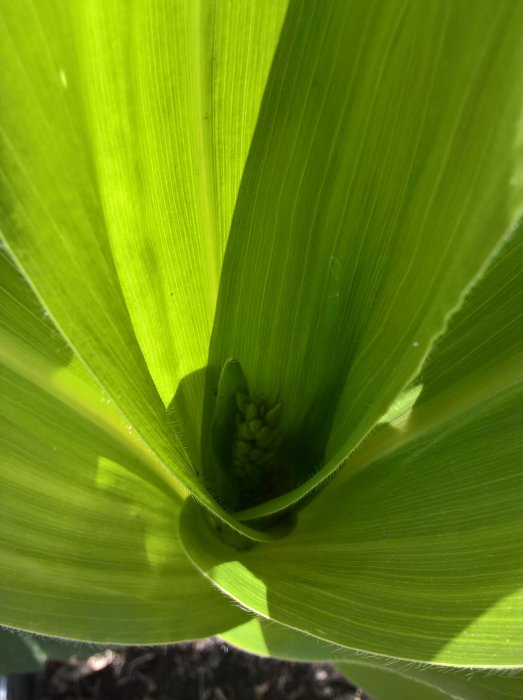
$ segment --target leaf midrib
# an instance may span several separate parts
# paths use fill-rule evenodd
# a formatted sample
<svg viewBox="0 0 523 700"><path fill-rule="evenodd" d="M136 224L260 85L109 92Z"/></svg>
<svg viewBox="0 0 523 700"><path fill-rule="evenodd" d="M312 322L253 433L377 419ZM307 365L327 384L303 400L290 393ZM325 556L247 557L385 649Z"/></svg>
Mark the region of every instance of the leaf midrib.
<svg viewBox="0 0 523 700"><path fill-rule="evenodd" d="M201 165L200 192L202 224L205 247L204 255L207 262L207 292L210 321L212 322L217 299L220 274L219 253L217 243L217 205L215 169L216 171L213 143L213 123L214 119L212 93L212 61L207 61L206 46L209 43L211 55L214 51L214 10L201 0L191 0L193 19L193 53L192 57L194 69L197 78L194 83L195 134L199 159ZM208 33L210 41L206 42L202 38Z"/></svg>

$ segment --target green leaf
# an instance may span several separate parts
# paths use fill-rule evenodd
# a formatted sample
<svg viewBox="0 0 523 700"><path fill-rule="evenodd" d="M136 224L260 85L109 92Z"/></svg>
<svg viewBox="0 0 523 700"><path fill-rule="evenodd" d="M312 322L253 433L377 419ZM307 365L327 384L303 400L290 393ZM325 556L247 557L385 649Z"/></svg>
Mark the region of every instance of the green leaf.
<svg viewBox="0 0 523 700"><path fill-rule="evenodd" d="M182 498L184 494L169 476L164 467L154 456L126 423L105 392L103 392L74 354L50 319L48 312L44 309L5 251L0 250L0 364L61 402L68 407L135 452L178 497Z"/></svg>
<svg viewBox="0 0 523 700"><path fill-rule="evenodd" d="M8 258L2 253L0 260L0 396L0 482L0 618L3 624L66 638L129 643L178 641L217 633L242 620L244 616L209 585L184 556L178 536L178 516L182 500L160 464L120 420L90 378L68 363L71 353Z"/></svg>
<svg viewBox="0 0 523 700"><path fill-rule="evenodd" d="M333 643L384 655L453 665L498 667L519 666L523 638L521 573L523 566L520 543L523 527L520 504L523 398L519 379L523 368L523 287L521 280L523 265L522 229L506 245L452 322L445 337L438 343L421 374L413 406L399 400L397 416L381 424L345 468L300 515L295 531L286 539L262 548L240 553L224 548L219 552L202 551L204 532L187 532L182 520L182 536L187 550L205 573L231 595L260 614ZM438 383L438 376L446 377L452 381Z"/></svg>
<svg viewBox="0 0 523 700"><path fill-rule="evenodd" d="M523 672L509 670L503 674L495 673L491 670L479 671L430 666L421 667L388 658L363 654L331 645L275 623L257 619L252 619L220 636L227 642L251 653L298 661L323 661L334 662L338 669L350 678L353 683L363 688L377 700L433 700L452 698L456 700L515 700L523 697Z"/></svg>
<svg viewBox="0 0 523 700"><path fill-rule="evenodd" d="M380 420L372 435L348 461L338 476L338 480L345 480L377 459L457 416L462 412L520 381L523 363L523 221L515 233L492 262L485 275L469 295L461 309L453 316L445 333L437 342L419 375L386 415Z"/></svg>
<svg viewBox="0 0 523 700"><path fill-rule="evenodd" d="M179 414L180 426L195 456L199 454L203 378L223 256L236 197L273 54L287 6L287 1L225 4L220 2L129 2L121 1L83 3L71 10L79 72L71 75L87 104L88 146L94 158L108 234L130 316L151 376L163 401Z"/></svg>
<svg viewBox="0 0 523 700"><path fill-rule="evenodd" d="M519 665L523 634L523 590L521 586L523 520L520 507L523 391L517 386L499 393L379 460L349 480L333 480L301 514L296 529L287 538L247 551L236 551L213 539L208 527L187 502L182 511L181 532L187 552L204 573L223 590L259 615L346 647L394 657L454 665L500 667Z"/></svg>
<svg viewBox="0 0 523 700"><path fill-rule="evenodd" d="M1 16L0 27L2 114L0 186L0 218L8 247L56 326L132 427L153 451L167 473L196 494L205 505L227 519L198 479L203 374L214 308L217 280L230 217L271 59L286 6L285 2L225 7L219 4L124 2L38 3L22 0Z"/></svg>
<svg viewBox="0 0 523 700"><path fill-rule="evenodd" d="M450 696L432 686L433 676L438 672L430 670L425 682L418 682L411 677L405 663L367 655L363 656L356 652L339 648L293 630L274 623L258 619L253 619L221 635L225 641L250 653L297 661L334 663L340 672L347 676L352 683L370 693L375 700L443 700L447 700ZM413 673L414 678L417 674L424 678L425 669ZM452 674L456 681L456 670ZM470 700L483 700L475 697Z"/></svg>
<svg viewBox="0 0 523 700"><path fill-rule="evenodd" d="M242 615L210 587L185 558L178 539L179 497L125 446L34 385L4 367L0 379L3 400L0 410L0 439L2 443L2 488L0 492L0 533L0 618L4 624L47 634L92 641L125 643L168 642L207 636L232 625Z"/></svg>
<svg viewBox="0 0 523 700"><path fill-rule="evenodd" d="M219 635L223 640L249 653L294 661L312 662L323 661L333 662L351 658L354 653L346 649L334 646L316 638L302 633L274 622L258 618L253 618Z"/></svg>
<svg viewBox="0 0 523 700"><path fill-rule="evenodd" d="M169 455L169 461L189 467L187 458L166 418L164 408L149 375L134 333L115 268L81 109L81 94L71 72L65 87L63 78L73 58L69 43L71 30L66 9L81 6L46 2L38 4L23 1L2 15L0 23L0 58L6 69L2 74L2 92L3 96L0 181L1 185L0 208L2 231L14 256L57 327L124 414L130 425L140 425L140 432L152 448Z"/></svg>
<svg viewBox="0 0 523 700"><path fill-rule="evenodd" d="M349 662L336 663L337 668L349 677L352 682L364 688L376 700L448 700L517 700L523 698L523 672L507 672L504 676L487 671L458 670L450 668L439 669L431 668L419 668L386 662L376 663L374 659L362 659Z"/></svg>
<svg viewBox="0 0 523 700"><path fill-rule="evenodd" d="M523 620L520 487L522 394L512 381L521 374L515 266L501 295L484 286L488 343L474 326L483 315L473 285L499 250L522 209L521 148L519 135L523 6L515 0L478 0L472 13L463 3L339 0L330 4L292 2L264 93L264 87L285 6L271 10L200 4L21 1L0 17L2 128L0 135L0 219L9 250L37 297L26 306L12 270L6 274L5 310L0 306L1 388L0 619L7 624L84 639L154 642L204 635L238 623L244 616L205 582L185 556L181 545L205 575L245 608L348 648L446 664L500 667L521 663ZM219 270L227 241L209 360L203 437L214 414L214 393L225 359L240 360L253 397L280 391L286 454L305 480L320 466L315 478L279 500L242 515L247 520L281 509L329 476L381 418L381 425L338 477L303 511L291 536L244 552L226 546L193 500L185 501L179 533L180 483L208 509L254 538L269 540L277 534L253 534L219 508L198 477L204 368ZM474 309L449 328L450 345L437 345L417 384L408 387L454 310ZM496 285L520 248L500 260ZM499 347L503 365L498 369L489 357ZM244 168L262 94L263 106Z"/></svg>
<svg viewBox="0 0 523 700"><path fill-rule="evenodd" d="M404 675L386 667L382 668L374 664L362 661L346 662L336 664L337 668L359 687L363 687L371 695L374 700L420 700L449 700L457 698L463 700L466 696L459 696L451 695L432 685L429 677L426 682L418 678L412 678L409 674ZM473 696L474 700L479 700L478 696ZM487 699L491 700L491 696Z"/></svg>
<svg viewBox="0 0 523 700"><path fill-rule="evenodd" d="M299 471L303 486L273 502L237 515L249 520L285 507L329 476L371 429L401 389L416 375L435 337L441 332L472 281L512 227L521 209L522 183L517 176L522 158L515 139L520 117L523 13L521 2L476 2L473 14L465 3L340 1L330 3L294 3L290 6L272 69L237 204L228 243L210 353L204 426L211 421L219 372L228 357L240 361L252 392L262 396L278 390L283 406L281 428L288 435L281 448L281 463Z"/></svg>

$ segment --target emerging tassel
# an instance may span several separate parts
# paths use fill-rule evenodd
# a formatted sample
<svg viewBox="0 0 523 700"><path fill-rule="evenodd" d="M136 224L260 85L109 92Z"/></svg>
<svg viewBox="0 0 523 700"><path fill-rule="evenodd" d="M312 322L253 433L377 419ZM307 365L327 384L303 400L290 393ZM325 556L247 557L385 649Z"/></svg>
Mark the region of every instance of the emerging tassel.
<svg viewBox="0 0 523 700"><path fill-rule="evenodd" d="M281 491L278 487L279 478L276 451L284 439L277 429L283 407L276 397L252 399L245 393L236 392L237 411L235 418L235 430L231 453L231 462L235 479L240 491L240 497L243 507L271 498Z"/></svg>
<svg viewBox="0 0 523 700"><path fill-rule="evenodd" d="M217 470L214 477L215 490L233 510L243 510L271 499L292 488L292 472L283 451L284 438L279 429L283 406L277 395L251 397L246 379L239 362L231 359L224 364L217 389L211 429L212 460Z"/></svg>

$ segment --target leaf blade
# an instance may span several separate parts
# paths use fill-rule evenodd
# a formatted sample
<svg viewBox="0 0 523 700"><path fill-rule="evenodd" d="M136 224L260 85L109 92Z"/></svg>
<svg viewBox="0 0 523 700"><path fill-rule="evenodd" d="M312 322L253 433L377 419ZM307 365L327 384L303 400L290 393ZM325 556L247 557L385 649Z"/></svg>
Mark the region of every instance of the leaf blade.
<svg viewBox="0 0 523 700"><path fill-rule="evenodd" d="M335 664L338 669L355 683L380 700L391 700L407 698L453 698L457 700L507 700L511 698L521 698L523 694L522 678L523 672L513 669L502 675L493 673L492 670L474 671L446 667L426 666L422 668L389 658L372 656L333 646L314 638L277 624L259 619L254 619L221 635L224 640L250 653L291 660L312 662L327 661Z"/></svg>
<svg viewBox="0 0 523 700"><path fill-rule="evenodd" d="M128 22L139 19L151 3L119 4L93 2L63 5L52 2L37 4L24 0L0 19L1 59L8 68L2 75L2 152L0 214L8 249L60 333L121 412L130 428L143 439L168 478L194 493L209 510L255 538L265 538L231 519L203 486L198 476L200 378L179 401L189 414L185 431L181 419L182 408L168 413L151 375L133 323L136 319L139 291L131 282L134 311L131 318L128 287L123 281L139 263L128 259L134 255L132 234L124 226L138 222L134 219L120 221L123 198L132 210L136 184L122 176L123 186L106 193L122 164L113 155L114 133L103 144L97 159L107 161L99 174L82 78L82 61L96 60L89 52L89 31L80 42L74 28L90 28L91 35L105 16L116 38L124 36ZM231 165L231 182L237 177L249 138L247 126L236 148L236 162ZM279 18L286 9L283 2L270 15L266 30L274 42L277 38ZM256 102L263 87L263 72L255 59L258 68L249 120L256 119ZM161 312L149 315L151 342L165 341L162 328L151 331L159 319L166 321ZM191 348L191 310L184 309L180 317L185 340ZM125 81L127 66L119 64L120 54L110 66L118 69L116 79ZM122 245L121 256L115 253L115 241L124 234L130 237ZM186 361L198 364L206 350L206 345ZM155 374L164 397L166 390L161 368ZM173 8L171 3L155 5L151 12L163 10ZM158 302L167 290L163 288L148 301ZM152 271L141 283L155 285ZM166 241L159 241L166 262L170 251L162 248ZM95 80L84 64L85 80ZM162 55L168 61L170 46L164 46ZM222 207L225 222L230 201ZM244 7L242 13L252 22L250 11ZM122 47L116 40L110 45L121 51ZM146 230L142 242L146 245L150 229ZM195 317L193 326L198 328L201 319ZM189 135L193 124L183 126ZM187 51L199 37L197 31ZM194 3L187 3L185 9L194 9ZM256 30L252 26L246 43ZM171 346L161 350L169 355ZM112 96L102 95L111 104ZM270 40L264 50L272 50Z"/></svg>
<svg viewBox="0 0 523 700"><path fill-rule="evenodd" d="M248 520L282 509L302 497L333 472L372 427L398 393L418 372L424 357L470 285L509 232L521 208L521 190L512 186L515 127L521 107L515 79L520 45L516 29L523 21L514 2L496 8L485 2L471 24L463 6L431 3L422 10L414 3L338 3L328 7L294 4L287 18L233 222L211 347L204 425L210 420L218 374L227 358L239 359L254 394L263 395L279 390L284 404L282 420L289 436L289 452L304 444L296 463L308 463L303 478L310 477L300 488L262 507L237 514ZM488 94L507 111L503 136L482 101ZM504 58L493 63L501 44Z"/></svg>
<svg viewBox="0 0 523 700"><path fill-rule="evenodd" d="M187 552L204 573L224 591L260 615L335 644L386 656L457 666L511 667L520 663L522 605L520 534L523 527L519 502L522 396L519 386L503 392L455 419L450 424L387 456L346 482L334 479L302 512L294 532L284 539L247 552L234 551L215 540L187 505L182 512L182 538Z"/></svg>
<svg viewBox="0 0 523 700"><path fill-rule="evenodd" d="M3 444L1 469L2 541L0 549L2 565L0 616L4 624L35 632L73 639L118 643L169 642L210 635L230 625L239 615L194 571L179 545L177 519L181 502L174 492L120 443L41 390L2 367L2 423L0 435Z"/></svg>
<svg viewBox="0 0 523 700"><path fill-rule="evenodd" d="M180 640L219 632L239 616L197 573L184 556L178 536L178 515L184 495L175 489L164 468L121 419L89 375L77 361L4 251L0 251L0 383L2 399L0 407L0 556L2 572L0 603L1 624L67 638L134 643ZM187 609L195 608L190 618L186 615Z"/></svg>

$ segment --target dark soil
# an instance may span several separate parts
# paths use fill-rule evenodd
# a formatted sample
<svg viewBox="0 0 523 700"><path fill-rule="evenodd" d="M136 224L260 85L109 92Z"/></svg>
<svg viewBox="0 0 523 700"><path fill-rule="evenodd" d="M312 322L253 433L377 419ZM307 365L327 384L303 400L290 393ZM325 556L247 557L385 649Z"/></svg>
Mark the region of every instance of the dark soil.
<svg viewBox="0 0 523 700"><path fill-rule="evenodd" d="M12 677L8 700L314 700L370 700L365 694L355 688L329 664L310 664L285 662L253 656L237 650L216 639L161 648L129 648L121 652L106 651L83 660L73 658L66 662L48 661L43 674Z"/></svg>

